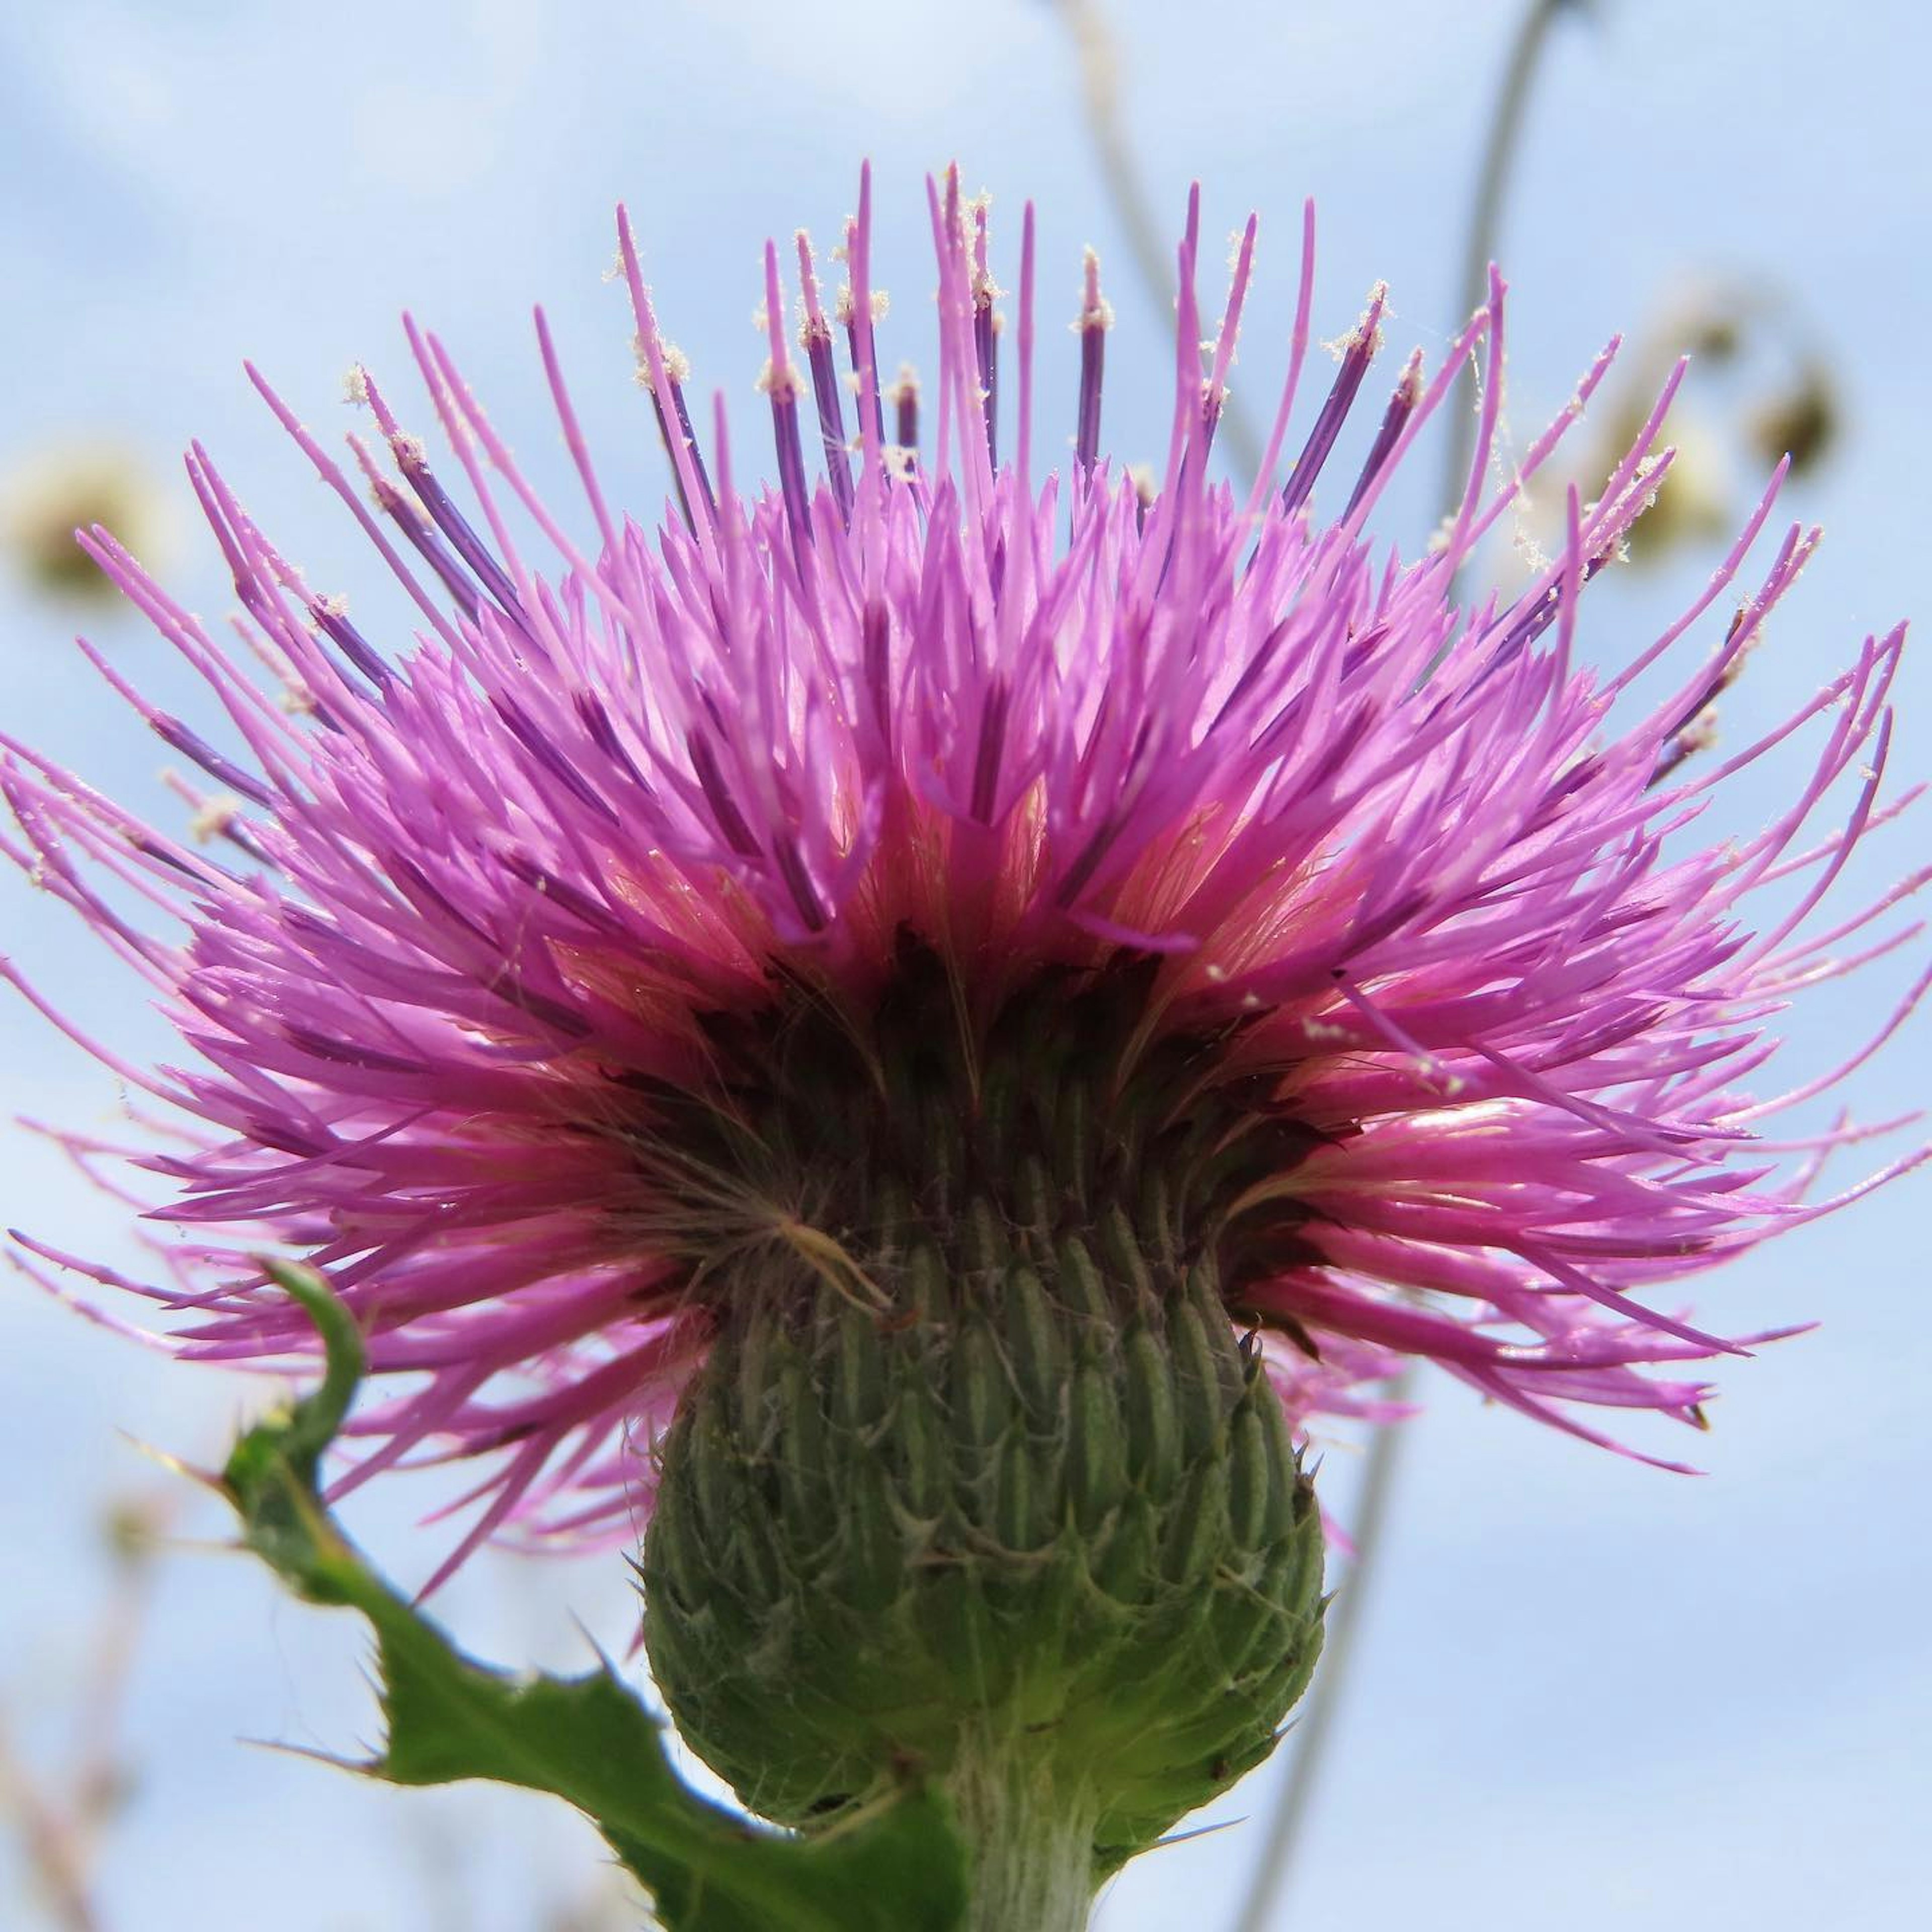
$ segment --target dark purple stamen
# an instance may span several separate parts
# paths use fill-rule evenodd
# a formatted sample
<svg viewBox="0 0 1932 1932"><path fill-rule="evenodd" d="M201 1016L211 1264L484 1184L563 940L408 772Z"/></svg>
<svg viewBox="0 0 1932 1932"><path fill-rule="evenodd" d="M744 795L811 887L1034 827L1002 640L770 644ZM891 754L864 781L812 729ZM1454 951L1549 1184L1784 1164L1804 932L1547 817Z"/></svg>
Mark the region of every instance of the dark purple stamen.
<svg viewBox="0 0 1932 1932"><path fill-rule="evenodd" d="M226 787L260 807L268 808L273 803L274 795L268 788L212 748L176 718L158 711L148 721L152 729L165 742Z"/></svg>
<svg viewBox="0 0 1932 1932"><path fill-rule="evenodd" d="M1335 381L1282 491L1280 501L1284 512L1292 513L1305 502L1351 410L1364 379L1380 346L1379 322L1386 298L1379 290L1372 298L1367 312L1347 344Z"/></svg>
<svg viewBox="0 0 1932 1932"><path fill-rule="evenodd" d="M709 739L694 729L687 734L686 745L692 768L721 832L732 850L742 856L759 856L760 849L749 826L731 796Z"/></svg>
<svg viewBox="0 0 1932 1932"><path fill-rule="evenodd" d="M813 542L810 514L809 490L805 472L796 399L788 385L782 394L775 386L771 398L777 464L787 516L796 545L802 550Z"/></svg>
<svg viewBox="0 0 1932 1932"><path fill-rule="evenodd" d="M302 1160L314 1160L330 1151L330 1144L322 1138L303 1135L288 1121L264 1115L248 1118L243 1124L247 1138ZM178 1168L184 1178L194 1178L190 1163L181 1162Z"/></svg>
<svg viewBox="0 0 1932 1932"><path fill-rule="evenodd" d="M971 816L982 825L992 823L1004 752L1005 734L1012 694L1004 676L995 676L988 689L982 705L971 802Z"/></svg>
<svg viewBox="0 0 1932 1932"><path fill-rule="evenodd" d="M375 1071L419 1075L428 1070L422 1061L383 1052L362 1043L337 1040L309 1028L289 1024L283 1030L286 1038L301 1051L313 1057L338 1064Z"/></svg>
<svg viewBox="0 0 1932 1932"><path fill-rule="evenodd" d="M425 916L447 922L451 927L468 932L488 948L495 950L497 943L492 933L460 909L432 882L423 869L401 851L392 847L377 855L392 883L410 903Z"/></svg>
<svg viewBox="0 0 1932 1932"><path fill-rule="evenodd" d="M1220 728L1260 680L1293 625L1292 616L1281 619L1270 630L1253 654L1209 728L1210 734Z"/></svg>
<svg viewBox="0 0 1932 1932"><path fill-rule="evenodd" d="M1420 399L1421 359L1419 350L1407 364L1391 398L1343 514L1344 522L1352 516L1384 465Z"/></svg>
<svg viewBox="0 0 1932 1932"><path fill-rule="evenodd" d="M1097 461L1101 422L1101 406L1106 332L1101 326L1090 325L1082 328L1082 358L1076 443L1076 463L1082 474L1090 478Z"/></svg>
<svg viewBox="0 0 1932 1932"><path fill-rule="evenodd" d="M649 798L655 798L655 790L624 746L601 699L593 692L585 688L575 693L574 700L576 712L598 748L620 766Z"/></svg>
<svg viewBox="0 0 1932 1932"><path fill-rule="evenodd" d="M973 334L989 466L997 472L998 322L994 306L994 290L988 267L988 218L987 202L982 196L974 206ZM956 170L949 182L949 206L958 193Z"/></svg>
<svg viewBox="0 0 1932 1932"><path fill-rule="evenodd" d="M196 867L206 867L208 871L219 872L223 869L206 860L197 860L192 863L158 840L144 834L136 834L128 842L134 850L182 874L198 886L205 886L207 881Z"/></svg>
<svg viewBox="0 0 1932 1932"><path fill-rule="evenodd" d="M868 368L876 371L878 367L872 322L869 314L861 320L854 305L846 323L846 334L852 368L856 372ZM873 403L875 433L880 443L885 441L883 396L875 379L873 386ZM860 331L862 326L865 334L862 345Z"/></svg>
<svg viewBox="0 0 1932 1932"><path fill-rule="evenodd" d="M766 249L766 322L771 354L766 379L772 412L775 447L783 499L795 548L802 560L814 540L812 527L810 493L806 476L798 419L796 387L785 340L784 302L775 244L768 242Z"/></svg>
<svg viewBox="0 0 1932 1932"><path fill-rule="evenodd" d="M1100 291L1098 255L1090 247L1084 254L1082 304L1076 326L1081 338L1082 357L1075 450L1076 466L1083 478L1090 478L1098 460L1106 334L1112 323L1112 314Z"/></svg>
<svg viewBox="0 0 1932 1932"><path fill-rule="evenodd" d="M843 524L849 528L854 494L831 330L821 308L810 243L802 230L795 238L805 320L800 334L810 370L827 477Z"/></svg>
<svg viewBox="0 0 1932 1932"><path fill-rule="evenodd" d="M354 668L380 689L386 691L394 683L396 675L345 615L332 608L326 599L316 598L310 604L310 614L319 627L331 638Z"/></svg>
<svg viewBox="0 0 1932 1932"><path fill-rule="evenodd" d="M1490 654L1490 661L1468 688L1472 690L1541 637L1561 614L1564 599L1560 586L1552 586L1517 616ZM1586 560L1581 574L1581 584L1586 584L1612 560L1612 552L1606 551ZM1702 698L1687 712L1687 718L1701 710L1708 698Z"/></svg>
<svg viewBox="0 0 1932 1932"><path fill-rule="evenodd" d="M411 446L399 438L395 448L398 464L427 512L464 562L507 614L520 620L524 613L514 585L434 476L424 458Z"/></svg>
<svg viewBox="0 0 1932 1932"><path fill-rule="evenodd" d="M548 900L608 937L622 940L632 937L630 930L602 904L525 853L514 849L499 852L496 856L506 870Z"/></svg>
<svg viewBox="0 0 1932 1932"><path fill-rule="evenodd" d="M989 464L997 470L998 332L991 296L976 297L974 317L974 334L982 399L982 408Z"/></svg>
<svg viewBox="0 0 1932 1932"><path fill-rule="evenodd" d="M814 933L824 931L827 922L824 908L806 868L795 840L788 836L777 841L775 854L776 864L808 929Z"/></svg>
<svg viewBox="0 0 1932 1932"><path fill-rule="evenodd" d="M500 694L491 694L490 704L521 745L549 772L582 803L613 826L621 822L608 801L585 779L545 731L542 730L514 700Z"/></svg>
<svg viewBox="0 0 1932 1932"><path fill-rule="evenodd" d="M1215 434L1225 410L1225 396L1210 389L1204 393L1202 407L1202 433L1200 439L1200 450L1204 458L1211 451Z"/></svg>
<svg viewBox="0 0 1932 1932"><path fill-rule="evenodd" d="M277 862L247 826L231 815L220 826L220 835L259 866L274 870Z"/></svg>
<svg viewBox="0 0 1932 1932"><path fill-rule="evenodd" d="M920 386L908 368L902 374L895 390L896 440L900 447L910 452L916 451L918 442Z"/></svg>
<svg viewBox="0 0 1932 1932"><path fill-rule="evenodd" d="M1708 746L1715 736L1714 722L1710 731L1699 730L1694 722L1679 730L1658 756L1646 783L1646 790L1652 790L1665 782L1687 759Z"/></svg>
<svg viewBox="0 0 1932 1932"><path fill-rule="evenodd" d="M430 566L458 604L464 617L475 622L481 602L475 582L404 496L366 459L364 464L379 506L395 522L409 542Z"/></svg>
<svg viewBox="0 0 1932 1932"><path fill-rule="evenodd" d="M890 655L890 627L888 612L882 604L868 602L863 614L862 645L865 681L878 728L889 752L892 739Z"/></svg>
<svg viewBox="0 0 1932 1932"><path fill-rule="evenodd" d="M685 484L682 468L676 460L670 428L656 391L653 388L647 392L663 449L671 472L681 517L687 529L695 529L688 493ZM692 452L694 460L697 453L694 445Z"/></svg>
<svg viewBox="0 0 1932 1932"><path fill-rule="evenodd" d="M1731 620L1719 652L1718 669L1701 684L1696 695L1686 704L1670 728L1672 734L1682 732L1694 723L1716 699L1734 682L1743 666L1746 653L1733 649L1747 620L1748 610L1739 610Z"/></svg>
<svg viewBox="0 0 1932 1932"><path fill-rule="evenodd" d="M1118 807L1099 826L1068 871L1056 895L1056 902L1064 909L1074 906L1108 853L1126 827L1127 813Z"/></svg>
<svg viewBox="0 0 1932 1932"><path fill-rule="evenodd" d="M506 961L502 970L488 982L488 990L530 1017L570 1038L583 1039L590 1036L595 1029L581 1014L548 996L531 989L512 970Z"/></svg>
<svg viewBox="0 0 1932 1932"><path fill-rule="evenodd" d="M674 377L667 377L680 430L686 446L710 517L715 524L717 508L716 498L700 448L692 427L681 384Z"/></svg>
<svg viewBox="0 0 1932 1932"><path fill-rule="evenodd" d="M855 369L864 369L858 332L858 320L846 322L846 350ZM885 403L875 389L872 399L872 422L881 442L885 442ZM866 336L870 349L878 350L878 344L872 341L872 320L866 323ZM873 369L878 369L878 363L873 363Z"/></svg>
<svg viewBox="0 0 1932 1932"><path fill-rule="evenodd" d="M849 525L855 493L843 423L838 379L830 329L821 326L808 331L805 346L811 373L828 479L843 522Z"/></svg>

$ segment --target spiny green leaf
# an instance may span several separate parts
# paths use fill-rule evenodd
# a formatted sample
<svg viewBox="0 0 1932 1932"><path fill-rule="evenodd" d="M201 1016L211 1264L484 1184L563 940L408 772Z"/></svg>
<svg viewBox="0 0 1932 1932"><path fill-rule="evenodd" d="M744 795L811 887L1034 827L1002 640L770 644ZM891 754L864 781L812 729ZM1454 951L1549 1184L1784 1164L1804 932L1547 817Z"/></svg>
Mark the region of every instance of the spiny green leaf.
<svg viewBox="0 0 1932 1932"><path fill-rule="evenodd" d="M669 1932L955 1932L963 1922L968 1891L964 1850L941 1799L912 1788L880 1810L808 1843L758 1826L688 1790L668 1762L660 1724L608 1666L577 1679L509 1676L472 1660L367 1564L330 1519L316 1492L319 1462L346 1413L363 1368L363 1351L352 1317L313 1270L271 1262L268 1272L311 1314L325 1346L327 1370L316 1392L246 1433L230 1456L223 1486L243 1521L244 1540L305 1600L358 1610L374 1628L388 1740L385 1751L364 1768L399 1785L432 1785L478 1777L559 1796L586 1814L652 1895Z"/></svg>

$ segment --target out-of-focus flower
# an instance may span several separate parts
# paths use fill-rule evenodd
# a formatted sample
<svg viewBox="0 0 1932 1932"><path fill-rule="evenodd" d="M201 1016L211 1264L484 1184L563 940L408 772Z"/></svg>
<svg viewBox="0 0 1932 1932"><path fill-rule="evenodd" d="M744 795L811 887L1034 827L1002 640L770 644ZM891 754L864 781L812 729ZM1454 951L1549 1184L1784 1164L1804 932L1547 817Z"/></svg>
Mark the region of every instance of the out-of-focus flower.
<svg viewBox="0 0 1932 1932"><path fill-rule="evenodd" d="M1627 555L1635 562L1660 562L1688 544L1714 544L1731 531L1736 514L1736 490L1735 472L1724 428L1708 415L1679 402L1662 428L1672 454L1672 466L1644 515L1632 526L1626 542ZM1616 433L1618 425L1633 435L1639 431L1647 412L1647 403L1638 392L1619 410L1606 446L1627 448L1628 442Z"/></svg>
<svg viewBox="0 0 1932 1932"><path fill-rule="evenodd" d="M158 494L141 460L128 451L107 444L79 443L54 447L22 460L0 478L0 532L7 553L33 585L44 591L97 604L118 602L120 591L76 541L76 530L98 525L114 530L122 541L152 556L164 524Z"/></svg>
<svg viewBox="0 0 1932 1932"><path fill-rule="evenodd" d="M1615 464L1646 422L1654 394L1682 357L1694 364L1692 381L1655 434L1672 453L1668 480L1625 540L1631 561L1654 565L1678 554L1683 546L1712 544L1734 526L1742 493L1732 455L1740 451L1755 470L1781 465L1784 474L1798 476L1814 470L1828 457L1840 432L1841 406L1836 380L1798 305L1767 283L1735 280L1693 280L1665 303L1629 352L1600 412L1597 431L1569 468L1584 485ZM1542 519L1546 536L1559 526L1560 515ZM1698 373L1715 379L1699 389Z"/></svg>
<svg viewBox="0 0 1932 1932"><path fill-rule="evenodd" d="M1756 452L1768 462L1787 458L1794 473L1815 467L1828 453L1840 433L1840 411L1831 371L1820 362L1806 362L1786 383L1764 398L1750 414L1749 425Z"/></svg>
<svg viewBox="0 0 1932 1932"><path fill-rule="evenodd" d="M583 530L538 497L433 334L409 342L473 505L464 508L376 381L351 383L390 460L351 438L374 506L266 384L262 394L357 521L419 614L412 639L370 636L303 580L197 447L190 472L232 571L248 648L278 690L218 644L104 530L88 548L206 679L236 740L224 751L101 674L219 789L198 810L225 859L154 829L10 740L16 860L154 987L196 1064L152 1074L94 1050L191 1126L172 1143L130 1149L65 1136L87 1162L125 1154L170 1185L158 1217L188 1232L146 1284L24 1242L176 1317L182 1352L202 1360L286 1364L309 1348L307 1324L249 1258L264 1244L326 1269L368 1335L371 1370L401 1391L354 1424L366 1448L343 1488L408 1457L484 1459L481 1508L452 1559L512 1526L573 1537L626 1533L657 1490L646 1628L660 1679L698 1744L755 1806L808 1822L862 1798L908 1756L945 1764L958 1745L950 1696L1048 1736L1078 1779L1102 1780L1070 1829L1106 1864L1148 1840L1267 1749L1316 1642L1319 1552L1287 1430L1373 1408L1375 1384L1424 1356L1483 1395L1593 1441L1592 1409L1701 1420L1705 1386L1688 1366L1744 1346L1694 1325L1676 1306L1679 1285L1768 1237L1833 1210L1804 1197L1818 1160L1859 1136L1762 1132L1838 1076L1753 1098L1768 1019L1793 992L1889 950L1905 934L1870 929L1924 872L1874 904L1812 922L1880 804L1902 631L1869 639L1796 717L1700 770L1703 716L1808 559L1816 533L1794 527L1734 594L1776 483L1695 605L1630 662L1599 674L1573 650L1585 585L1620 551L1670 467L1653 449L1675 377L1588 504L1572 491L1561 554L1517 597L1454 600L1457 572L1581 414L1610 360L1600 358L1558 421L1489 490L1502 397L1502 284L1434 373L1403 365L1359 465L1316 515L1313 495L1383 340L1381 292L1337 346L1334 378L1285 474L1312 312L1311 215L1288 376L1260 474L1237 486L1210 464L1254 254L1241 236L1218 322L1197 306L1198 200L1181 247L1172 437L1150 500L1100 457L1108 316L1090 258L1077 321L1072 460L1043 476L1035 389L1036 295L1030 209L1018 260L1016 329L997 316L985 206L935 187L938 372L923 397L898 390L889 433L868 196L843 250L849 281L827 311L802 236L795 338L769 248L764 288L777 487L748 491L719 403L704 438L620 218L642 383L665 435L680 509L654 533L606 500L546 326L542 360L584 489ZM1390 479L1471 357L1487 364L1476 460L1459 509L1406 561L1366 534ZM1773 820L1739 842L1699 844L1693 824L1717 788L1804 728L1816 734ZM1021 1787L961 1774L955 1796L996 1838L999 1820L1032 1815ZM175 916L181 937L153 937L102 874ZM1844 815L1808 846L1802 831L1841 778Z"/></svg>

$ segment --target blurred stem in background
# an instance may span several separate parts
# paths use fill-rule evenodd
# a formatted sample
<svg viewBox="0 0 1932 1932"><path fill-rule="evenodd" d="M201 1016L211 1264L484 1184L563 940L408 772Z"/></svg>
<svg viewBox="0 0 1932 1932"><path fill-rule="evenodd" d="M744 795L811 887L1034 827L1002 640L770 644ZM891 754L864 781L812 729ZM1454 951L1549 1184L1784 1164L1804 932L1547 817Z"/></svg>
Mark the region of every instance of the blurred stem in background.
<svg viewBox="0 0 1932 1932"><path fill-rule="evenodd" d="M1141 167L1132 132L1121 109L1118 43L1099 0L1053 0L1069 26L1078 52L1088 124L1100 159L1102 178L1128 239L1136 268L1153 301L1163 314L1172 310L1175 296L1176 264L1166 226L1157 215ZM1234 467L1250 472L1258 466L1262 446L1249 414L1231 392L1219 428Z"/></svg>
<svg viewBox="0 0 1932 1932"><path fill-rule="evenodd" d="M1551 28L1561 14L1586 12L1592 0L1532 0L1513 43L1489 128L1472 206L1458 303L1454 314L1457 319L1472 314L1487 298L1489 268L1495 256L1505 196L1520 144L1523 127ZM1450 407L1451 440L1445 454L1441 496L1450 514L1461 500L1473 454L1478 418L1474 409ZM1475 381L1473 363L1466 380Z"/></svg>
<svg viewBox="0 0 1932 1932"><path fill-rule="evenodd" d="M114 1587L87 1658L73 1738L73 1768L58 1784L36 1772L16 1746L0 1712L0 1809L17 1831L28 1875L52 1922L65 1932L103 1932L104 1922L92 1899L94 1868L106 1830L118 1814L132 1780L118 1737L130 1670L149 1604L154 1554L173 1506L170 1498L126 1499L111 1508L104 1531L113 1566Z"/></svg>
<svg viewBox="0 0 1932 1932"><path fill-rule="evenodd" d="M1297 1726L1299 1742L1268 1826L1258 1864L1238 1922L1238 1932L1263 1932L1280 1898L1325 1756L1393 1495L1406 1426L1381 1426L1370 1438L1356 1512L1354 1562L1328 1619L1324 1658ZM1056 0L1076 43L1088 124L1106 186L1150 297L1162 307L1172 303L1174 284L1162 227L1155 215L1120 96L1119 50L1100 0ZM1551 29L1560 14L1584 11L1589 0L1532 0L1514 38L1486 140L1472 202L1456 316L1470 315L1484 303L1503 208L1527 113ZM1474 410L1452 405L1442 496L1446 513L1453 514L1463 494L1474 451ZM1250 422L1231 404L1223 427L1235 464L1251 470L1258 461L1259 446ZM1399 1404L1408 1397L1407 1371L1388 1384L1388 1397Z"/></svg>
<svg viewBox="0 0 1932 1932"><path fill-rule="evenodd" d="M1398 1421L1382 1424L1370 1437L1357 1510L1354 1562L1328 1619L1324 1655L1298 1722L1298 1742L1266 1828L1260 1856L1235 1932L1264 1932L1293 1868L1294 1854L1325 1760L1385 1528L1410 1423ZM1583 10L1588 0L1532 0L1512 44L1485 145L1471 213L1456 317L1472 315L1486 298L1489 266L1496 254L1505 196L1549 33L1559 14ZM1464 494L1474 449L1477 413L1460 402L1460 389L1448 410L1451 434L1444 464L1441 500L1444 515L1453 515ZM1412 1364L1387 1386L1388 1399L1398 1405L1408 1398ZM1464 377L1466 386L1476 381L1473 363Z"/></svg>

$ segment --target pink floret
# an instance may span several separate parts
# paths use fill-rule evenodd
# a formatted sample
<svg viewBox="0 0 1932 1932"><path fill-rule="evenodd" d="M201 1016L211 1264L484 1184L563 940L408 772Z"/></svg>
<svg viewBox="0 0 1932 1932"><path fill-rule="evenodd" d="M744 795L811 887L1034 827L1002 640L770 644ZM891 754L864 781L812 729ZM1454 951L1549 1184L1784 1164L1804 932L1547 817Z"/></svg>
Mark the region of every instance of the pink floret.
<svg viewBox="0 0 1932 1932"><path fill-rule="evenodd" d="M1592 503L1572 491L1562 553L1517 596L1458 602L1458 578L1608 368L1598 360L1571 408L1490 488L1502 387L1502 287L1431 374L1413 358L1401 372L1358 473L1341 475L1334 520L1316 512L1317 478L1382 343L1380 292L1340 346L1300 458L1281 469L1310 335L1312 217L1306 224L1290 375L1261 473L1240 491L1216 476L1209 449L1223 404L1256 231L1244 236L1226 314L1209 332L1199 312L1198 198L1180 250L1172 437L1159 486L1145 500L1099 455L1102 353L1110 314L1090 265L1072 462L1040 476L1033 388L1035 272L1031 209L1020 253L1016 356L1000 368L982 212L932 184L940 325L928 447L887 442L875 338L868 181L846 250L850 284L835 316L801 238L802 328L784 328L778 256L765 264L777 486L751 494L726 440L721 404L704 448L620 216L640 370L672 462L678 508L653 532L618 518L600 488L541 314L543 364L588 505L566 522L538 499L436 338L409 326L410 345L472 508L464 509L368 380L375 446L344 472L258 377L262 394L412 599L422 626L407 642L364 638L338 602L310 591L197 447L188 473L233 574L245 652L219 644L102 530L82 538L100 566L206 679L226 709L227 749L156 710L91 652L96 668L219 795L184 790L225 855L155 830L9 738L2 787L21 830L4 848L158 996L189 1064L150 1073L82 1041L188 1129L127 1148L59 1136L88 1168L130 1159L170 1185L151 1208L184 1238L138 1284L23 1236L21 1265L136 1289L188 1357L286 1367L310 1353L305 1318L262 1279L258 1252L290 1249L326 1272L368 1335L372 1376L392 1386L352 1424L364 1446L340 1488L402 1461L487 1458L467 1549L520 1528L574 1539L628 1534L648 1503L650 1447L706 1344L667 1202L634 1158L658 1084L704 1078L704 1016L769 998L774 964L862 1003L890 973L902 929L942 947L989 998L1046 967L1103 964L1124 950L1158 956L1156 1006L1173 1024L1245 1023L1242 1051L1288 1071L1274 1096L1326 1138L1281 1185L1305 1208L1315 1259L1294 1264L1253 1294L1279 1389L1304 1430L1325 1414L1380 1418L1399 1361L1429 1358L1484 1394L1594 1440L1591 1408L1648 1408L1696 1424L1707 1390L1687 1367L1764 1338L1727 1340L1678 1309L1678 1283L1846 1202L1926 1157L1923 1149L1832 1200L1806 1198L1820 1160L1866 1130L1762 1138L1765 1122L1840 1076L1753 1099L1775 1042L1764 1029L1790 995L1910 940L1882 922L1925 868L1871 907L1814 918L1855 846L1916 794L1879 805L1903 629L1868 640L1796 717L1720 761L1700 722L1810 555L1816 532L1791 529L1748 580L1777 482L1694 608L1614 675L1572 661L1578 598L1613 560L1670 458L1654 452L1670 391ZM1376 548L1366 524L1472 357L1485 399L1466 494L1435 542L1412 562ZM1810 727L1787 806L1756 838L1700 847L1691 835L1712 792ZM1838 828L1804 849L1801 833L1840 779L1851 793ZM119 908L130 890L175 922L158 938ZM534 525L545 554L520 550L510 528Z"/></svg>

